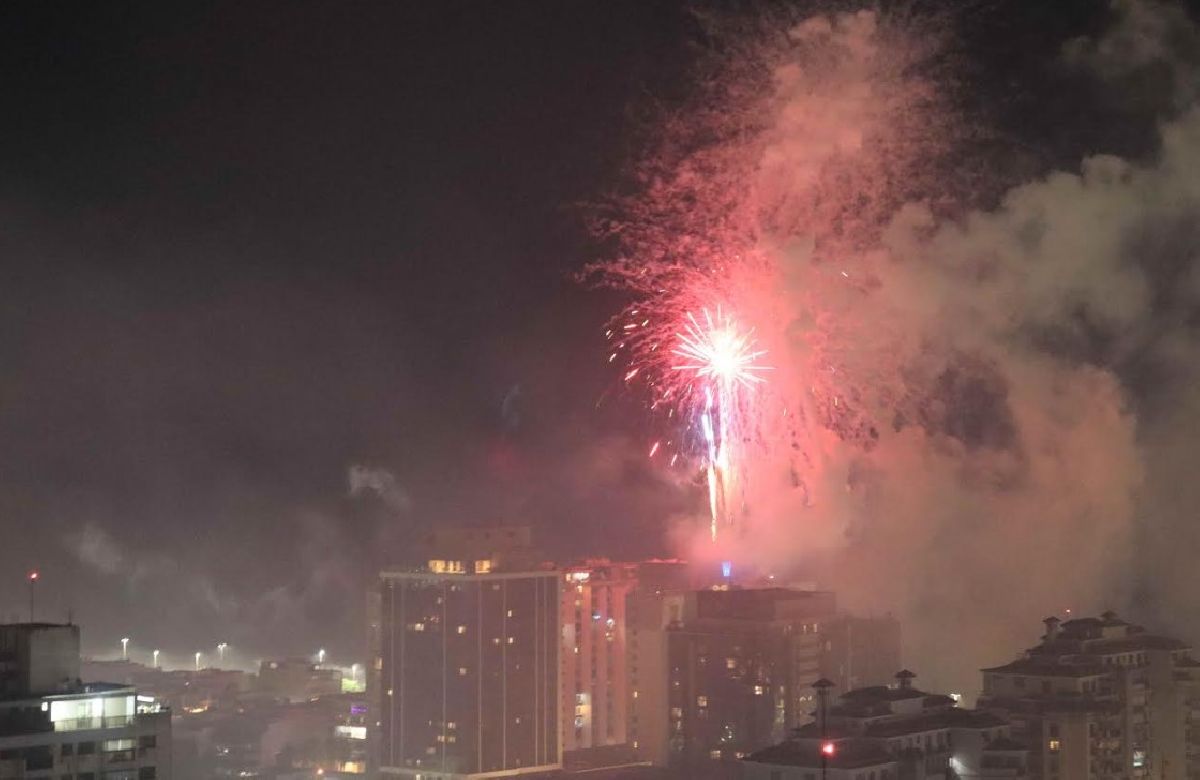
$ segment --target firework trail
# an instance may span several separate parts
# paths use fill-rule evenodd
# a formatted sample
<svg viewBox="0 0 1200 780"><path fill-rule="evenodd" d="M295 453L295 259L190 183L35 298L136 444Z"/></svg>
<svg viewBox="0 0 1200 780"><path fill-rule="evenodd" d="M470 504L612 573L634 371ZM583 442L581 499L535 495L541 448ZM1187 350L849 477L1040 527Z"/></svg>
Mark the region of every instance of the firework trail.
<svg viewBox="0 0 1200 780"><path fill-rule="evenodd" d="M706 470L710 511L710 538L715 543L721 521L731 526L735 520L729 502L736 489L738 457L734 451L737 445L738 415L741 408L740 396L764 380L760 374L770 368L755 362L767 352L755 348L752 330L741 332L734 321L718 309L715 317L707 309L703 313L703 324L689 311L683 332L677 334L678 345L672 352L690 362L673 366L674 370L692 374L703 383L703 407L699 416L705 444Z"/></svg>

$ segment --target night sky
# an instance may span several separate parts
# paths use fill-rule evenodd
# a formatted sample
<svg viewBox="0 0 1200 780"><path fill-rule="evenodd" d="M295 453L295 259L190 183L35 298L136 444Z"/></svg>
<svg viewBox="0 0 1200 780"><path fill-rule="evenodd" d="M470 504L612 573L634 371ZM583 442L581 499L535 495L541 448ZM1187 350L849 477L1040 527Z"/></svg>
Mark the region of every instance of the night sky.
<svg viewBox="0 0 1200 780"><path fill-rule="evenodd" d="M42 570L37 617L80 621L86 648L105 653L128 635L134 647L187 655L227 640L247 658L330 649L335 661L361 653L363 593L378 566L404 558L420 530L437 524L529 522L554 554L663 554L662 523L696 498L646 467L637 404L613 397L618 382L604 360L603 325L618 298L580 286L574 275L601 252L584 229L583 205L618 187L652 129L645 120L687 91L689 64L706 39L687 5L672 2L555 2L463 3L7 3L0 12L0 525L4 615L25 614L25 572ZM1094 100L1047 64L1069 37L1088 33L1104 20L1106 2L995 2L961 17L963 74L1010 160L1033 171L1096 151L1140 154L1154 130L1156 105ZM377 487L352 494L352 468L370 469Z"/></svg>

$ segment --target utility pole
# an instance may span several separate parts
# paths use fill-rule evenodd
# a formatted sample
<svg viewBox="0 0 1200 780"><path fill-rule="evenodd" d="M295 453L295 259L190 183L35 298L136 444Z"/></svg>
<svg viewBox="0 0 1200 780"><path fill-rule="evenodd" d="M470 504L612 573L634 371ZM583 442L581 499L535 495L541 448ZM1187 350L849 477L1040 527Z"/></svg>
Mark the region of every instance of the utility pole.
<svg viewBox="0 0 1200 780"><path fill-rule="evenodd" d="M827 780L828 760L834 753L834 744L828 740L827 719L828 692L830 688L834 687L834 683L825 678L821 678L812 685L816 689L819 703L819 727L821 742L821 780Z"/></svg>
<svg viewBox="0 0 1200 780"><path fill-rule="evenodd" d="M39 577L39 573L35 570L30 572L28 577L29 589L29 622L34 623L34 609L35 587L37 581Z"/></svg>

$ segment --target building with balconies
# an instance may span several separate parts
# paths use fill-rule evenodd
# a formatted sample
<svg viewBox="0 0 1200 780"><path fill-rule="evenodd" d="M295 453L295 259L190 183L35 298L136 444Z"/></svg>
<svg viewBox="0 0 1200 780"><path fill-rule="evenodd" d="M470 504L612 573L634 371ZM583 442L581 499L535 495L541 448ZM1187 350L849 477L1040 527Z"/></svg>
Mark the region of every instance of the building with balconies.
<svg viewBox="0 0 1200 780"><path fill-rule="evenodd" d="M1148 778L1163 780L1193 780L1200 776L1200 741L1196 732L1200 722L1192 713L1193 703L1199 702L1197 662L1191 658L1189 645L1177 639L1153 634L1106 611L1102 616L1065 621L1052 617L1043 620L1046 630L1041 642L1012 663L982 670L984 691L978 705L1002 713L1013 722L1014 733L1031 747L1031 772L1044 780L1110 780Z"/></svg>
<svg viewBox="0 0 1200 780"><path fill-rule="evenodd" d="M79 780L171 780L171 745L170 712L132 686L116 683L82 683L79 678L79 628L73 625L26 623L0 626L0 778L50 778L73 777Z"/></svg>

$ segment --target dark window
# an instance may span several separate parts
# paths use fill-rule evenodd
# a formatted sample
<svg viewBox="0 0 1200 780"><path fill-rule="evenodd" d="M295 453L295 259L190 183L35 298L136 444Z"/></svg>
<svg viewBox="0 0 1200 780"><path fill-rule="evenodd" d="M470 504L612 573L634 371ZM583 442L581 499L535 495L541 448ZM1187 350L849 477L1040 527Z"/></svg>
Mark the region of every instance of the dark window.
<svg viewBox="0 0 1200 780"><path fill-rule="evenodd" d="M91 772L85 772L77 774L77 780L95 780L95 774Z"/></svg>
<svg viewBox="0 0 1200 780"><path fill-rule="evenodd" d="M61 745L60 752L60 756L69 756L73 755L74 751L74 743L65 743Z"/></svg>
<svg viewBox="0 0 1200 780"><path fill-rule="evenodd" d="M152 748L156 747L156 735L146 735L139 738L139 747L144 749L147 748Z"/></svg>
<svg viewBox="0 0 1200 780"><path fill-rule="evenodd" d="M81 755L92 754L96 752L96 742L81 742L78 746L78 753Z"/></svg>
<svg viewBox="0 0 1200 780"><path fill-rule="evenodd" d="M156 776L156 767L152 766L138 768L138 780L155 780Z"/></svg>

